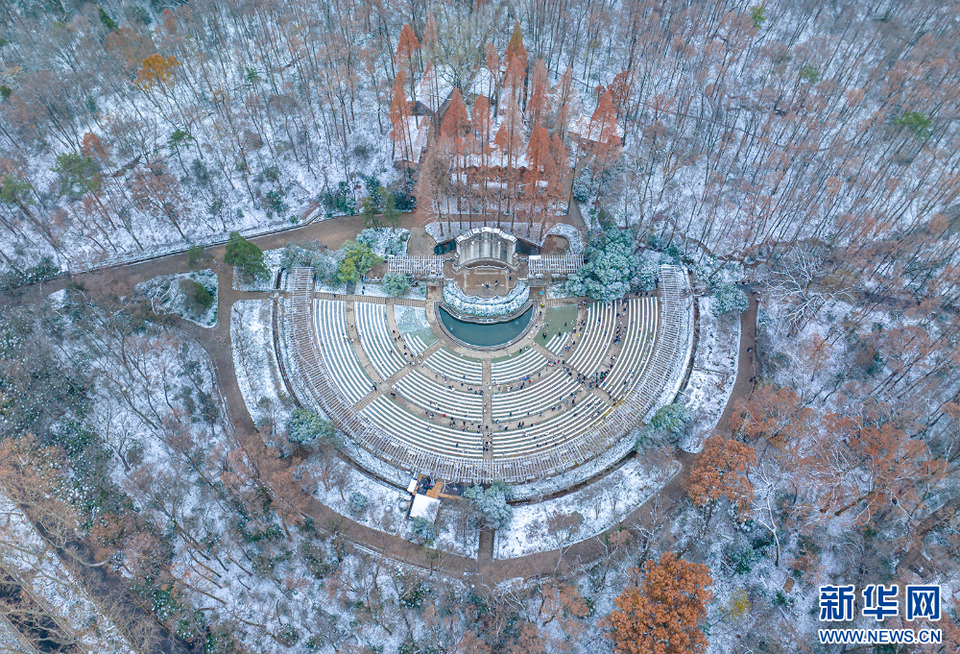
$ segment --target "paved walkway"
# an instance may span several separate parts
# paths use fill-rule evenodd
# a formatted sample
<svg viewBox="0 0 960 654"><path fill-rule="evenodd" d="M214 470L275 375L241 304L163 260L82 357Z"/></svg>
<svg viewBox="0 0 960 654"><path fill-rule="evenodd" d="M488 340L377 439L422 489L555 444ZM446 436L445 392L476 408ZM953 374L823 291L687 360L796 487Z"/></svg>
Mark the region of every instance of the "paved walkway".
<svg viewBox="0 0 960 654"><path fill-rule="evenodd" d="M416 544L356 523L334 512L311 496L304 494L296 499L297 511L311 517L317 525L339 524L342 536L359 548L427 569L435 570L453 577L491 586L512 578L546 575L602 558L607 554L606 546L597 538L577 543L561 551L556 550L505 560L492 560L493 534L488 530L481 531L479 561L447 553L435 557ZM205 329L184 321L178 321L182 330L196 339L210 355L227 412L226 426L250 454L280 467L295 465L291 458L280 460L265 447L246 408L235 376L230 337L230 317L233 304L240 299L269 298L275 294L241 292L233 289L232 269L222 264L213 264L218 280L218 322L213 329ZM83 284L89 298L94 302L131 294L135 284L157 276L189 270L186 253L181 253L76 276L71 280ZM252 239L262 249L278 248L290 241L313 237L334 250L364 227L358 216L319 222L281 233ZM751 393L754 385L750 380L756 376L754 359L757 305L753 301L741 317L742 326L737 380L720 424L729 428L734 404ZM648 526L655 520L657 511L675 505L683 496L682 483L697 455L676 452L683 469L656 496L634 511L620 524L625 527ZM66 286L71 279L57 279L22 291L19 301L30 302ZM404 214L401 226L419 231L419 219L412 214ZM224 246L207 249L206 254L222 262Z"/></svg>

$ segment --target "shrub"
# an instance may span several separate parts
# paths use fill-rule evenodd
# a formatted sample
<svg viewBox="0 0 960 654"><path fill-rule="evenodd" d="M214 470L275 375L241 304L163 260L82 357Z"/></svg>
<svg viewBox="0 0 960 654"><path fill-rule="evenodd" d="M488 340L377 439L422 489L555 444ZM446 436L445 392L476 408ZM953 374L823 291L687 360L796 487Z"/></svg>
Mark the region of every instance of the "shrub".
<svg viewBox="0 0 960 654"><path fill-rule="evenodd" d="M204 285L197 282L192 279L185 278L180 281L180 287L187 297L190 308L197 314L201 314L207 311L214 303L215 297Z"/></svg>
<svg viewBox="0 0 960 654"><path fill-rule="evenodd" d="M821 79L819 69L811 64L804 64L800 70L800 77L801 79L810 83L816 83Z"/></svg>
<svg viewBox="0 0 960 654"><path fill-rule="evenodd" d="M637 431L637 435L635 441L634 450L639 453L644 451L649 446L655 443L657 434L655 430L648 424L647 426Z"/></svg>
<svg viewBox="0 0 960 654"><path fill-rule="evenodd" d="M321 249L321 244L314 240L302 240L285 245L280 261L282 267L286 269L297 266L311 267L319 281L324 283L332 281L336 272L337 264L333 257Z"/></svg>
<svg viewBox="0 0 960 654"><path fill-rule="evenodd" d="M289 624L283 624L278 630L274 636L277 642L287 647L291 647L299 641L300 637L299 633L296 628Z"/></svg>
<svg viewBox="0 0 960 654"><path fill-rule="evenodd" d="M505 482L495 481L485 490L479 485L468 488L464 492L462 496L472 501L484 524L494 529L501 529L507 527L512 520L512 509L507 502L512 496L512 490Z"/></svg>
<svg viewBox="0 0 960 654"><path fill-rule="evenodd" d="M267 192L265 197L268 211L276 213L279 217L283 217L289 209L289 205L284 202L282 194L278 190L274 189Z"/></svg>
<svg viewBox="0 0 960 654"><path fill-rule="evenodd" d="M687 408L678 404L668 404L657 410L651 419L649 426L656 431L669 436L675 440L681 436L692 418L691 414Z"/></svg>
<svg viewBox="0 0 960 654"><path fill-rule="evenodd" d="M734 284L729 283L718 286L714 293L714 298L718 314L735 316L740 314L748 308L749 302L745 293L739 287Z"/></svg>
<svg viewBox="0 0 960 654"><path fill-rule="evenodd" d="M299 408L294 410L287 426L287 438L292 443L309 447L325 442L333 442L336 437L333 423L325 420L316 412L308 409Z"/></svg>
<svg viewBox="0 0 960 654"><path fill-rule="evenodd" d="M325 191L318 199L327 211L327 216L331 217L334 215L353 215L356 213L354 204L349 196L349 189L346 182L341 181L335 191Z"/></svg>
<svg viewBox="0 0 960 654"><path fill-rule="evenodd" d="M587 295L600 302L606 302L622 297L631 290L634 281L638 276L640 266L630 238L627 234L614 229L593 233L588 241L584 252L586 261L582 268L570 276L567 287L570 292L577 295Z"/></svg>
<svg viewBox="0 0 960 654"><path fill-rule="evenodd" d="M107 13L103 8L99 8L99 18L102 24L110 31L117 31L117 24Z"/></svg>
<svg viewBox="0 0 960 654"><path fill-rule="evenodd" d="M737 575L741 575L749 573L752 569L752 565L757 558L755 553L750 547L739 547L732 544L724 547L723 551L725 558L725 562L730 569Z"/></svg>
<svg viewBox="0 0 960 654"><path fill-rule="evenodd" d="M393 297L399 297L404 295L410 289L410 280L407 275L399 273L386 273L383 278L382 287L387 294Z"/></svg>
<svg viewBox="0 0 960 654"><path fill-rule="evenodd" d="M224 258L226 264L236 266L241 275L248 278L265 279L269 276L269 272L264 263L263 253L258 246L242 237L237 231L230 233Z"/></svg>
<svg viewBox="0 0 960 654"><path fill-rule="evenodd" d="M263 168L263 174L266 179L271 182L275 183L279 181L280 176L280 172L279 168L275 165L271 165Z"/></svg>
<svg viewBox="0 0 960 654"><path fill-rule="evenodd" d="M641 261L637 269L637 273L631 283L636 290L651 291L655 289L659 273L659 256L648 256Z"/></svg>
<svg viewBox="0 0 960 654"><path fill-rule="evenodd" d="M357 492L353 492L349 498L349 504L351 513L356 516L362 514L369 504L367 497L361 493Z"/></svg>
<svg viewBox="0 0 960 654"><path fill-rule="evenodd" d="M409 238L409 232L406 230L401 230L393 228L377 228L365 228L359 233L356 239L357 243L369 246L372 251L379 256L400 254L404 248L404 244Z"/></svg>
<svg viewBox="0 0 960 654"><path fill-rule="evenodd" d="M758 5L750 8L750 12L754 27L759 28L767 20L766 9L765 5Z"/></svg>
<svg viewBox="0 0 960 654"><path fill-rule="evenodd" d="M424 601L430 593L430 588L419 577L403 574L398 575L399 584L402 589L399 595L398 599L401 604L409 608L418 608L422 606Z"/></svg>
<svg viewBox="0 0 960 654"><path fill-rule="evenodd" d="M339 283L358 282L376 265L384 261L372 251L369 246L352 241L346 241L341 249L342 258L337 266L336 279Z"/></svg>
<svg viewBox="0 0 960 654"><path fill-rule="evenodd" d="M375 201L370 197L368 196L361 199L361 215L364 221L365 228L378 228L382 226L377 211L378 208Z"/></svg>
<svg viewBox="0 0 960 654"><path fill-rule="evenodd" d="M203 254L203 247L196 245L192 245L188 250L188 263L189 267L194 268L198 265L202 258Z"/></svg>
<svg viewBox="0 0 960 654"><path fill-rule="evenodd" d="M88 192L95 193L100 187L100 164L91 157L73 153L66 153L57 156L53 171L58 173L63 191L71 195L82 195Z"/></svg>
<svg viewBox="0 0 960 654"><path fill-rule="evenodd" d="M382 187L378 189L378 194L383 218L386 223L394 227L398 226L400 222L400 214L394 193L393 193Z"/></svg>
<svg viewBox="0 0 960 654"><path fill-rule="evenodd" d="M422 517L414 517L411 522L411 530L414 536L420 544L429 545L433 544L437 535L435 526Z"/></svg>

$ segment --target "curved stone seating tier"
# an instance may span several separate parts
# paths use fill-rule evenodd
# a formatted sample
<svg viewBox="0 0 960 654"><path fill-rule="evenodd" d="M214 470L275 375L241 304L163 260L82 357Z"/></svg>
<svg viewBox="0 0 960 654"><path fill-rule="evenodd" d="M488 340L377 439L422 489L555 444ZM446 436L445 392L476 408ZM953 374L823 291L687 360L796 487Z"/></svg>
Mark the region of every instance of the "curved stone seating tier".
<svg viewBox="0 0 960 654"><path fill-rule="evenodd" d="M409 447L421 448L432 453L458 457L482 458L482 439L481 434L438 425L406 410L385 396L380 396L362 411L361 415L383 427L385 431Z"/></svg>
<svg viewBox="0 0 960 654"><path fill-rule="evenodd" d="M686 277L679 267L662 266L659 299L652 297L587 307L585 327L575 335L559 334L547 343L549 350L569 357L555 366L533 346L510 358L489 363L489 382L514 388L480 395L463 386L483 387L484 361L460 356L442 346L419 364L411 365L400 352L391 335L382 303L356 301L349 315L344 301L313 300L312 270L295 268L290 272L290 313L284 318L291 331L286 339L296 378L291 383L302 405L318 405L359 445L400 470L468 483L498 479L518 483L557 474L591 460L638 426L650 410L672 399L663 396L683 372L685 321L693 320ZM390 383L375 390L360 360ZM421 353L428 349L419 336L404 335L409 350ZM593 390L578 381L578 372L594 379ZM606 371L605 379L597 385L595 372ZM359 343L350 342L350 334L360 333ZM620 343L613 343L619 325ZM484 449L485 437L493 444Z"/></svg>
<svg viewBox="0 0 960 654"><path fill-rule="evenodd" d="M426 410L434 412L440 417L450 417L462 421L480 422L483 418L483 405L482 396L452 389L429 378L417 370L413 370L394 383L394 387L399 394L409 401Z"/></svg>
<svg viewBox="0 0 960 654"><path fill-rule="evenodd" d="M547 363L546 358L532 347L528 347L523 352L516 356L500 361L494 359L491 363L491 378L494 383L501 384L508 384L534 374L543 369Z"/></svg>
<svg viewBox="0 0 960 654"><path fill-rule="evenodd" d="M453 381L468 383L472 385L483 384L483 373L482 362L477 359L470 359L458 356L443 347L431 355L424 362L425 366Z"/></svg>
<svg viewBox="0 0 960 654"><path fill-rule="evenodd" d="M608 349L613 339L613 334L616 324L616 309L613 303L600 304L592 303L588 310L585 324L576 340L576 348L567 360L568 364L585 375L589 376L595 373L608 356Z"/></svg>
<svg viewBox="0 0 960 654"><path fill-rule="evenodd" d="M396 347L388 326L385 305L363 302L355 302L354 306L357 328L363 348L373 366L383 379L389 379L406 365L406 359Z"/></svg>
<svg viewBox="0 0 960 654"><path fill-rule="evenodd" d="M649 297L630 301L627 307L627 322L620 352L612 369L601 384L602 388L610 392L617 401L624 399L642 377L653 353L657 330L657 302L655 298Z"/></svg>
<svg viewBox="0 0 960 654"><path fill-rule="evenodd" d="M493 443L494 458L513 457L531 452L539 452L566 443L590 428L596 426L611 409L599 398L592 396L580 403L573 409L551 419L530 427L494 432L492 437Z"/></svg>
<svg viewBox="0 0 960 654"><path fill-rule="evenodd" d="M575 377L571 377L561 368L550 368L550 373L538 380L524 384L522 388L493 394L492 417L499 420L513 419L520 420L530 417L536 418L540 414L573 397L582 386Z"/></svg>
<svg viewBox="0 0 960 654"><path fill-rule="evenodd" d="M346 320L346 305L343 301L316 300L315 320L314 324L318 340L324 353L330 353L327 357L328 366L333 376L332 381L349 402L355 404L371 392L373 383L361 365L349 337Z"/></svg>
<svg viewBox="0 0 960 654"><path fill-rule="evenodd" d="M421 337L413 334L406 334L402 336L406 342L409 349L413 354L418 356L424 352L429 346L425 343Z"/></svg>
<svg viewBox="0 0 960 654"><path fill-rule="evenodd" d="M569 340L571 335L570 332L559 332L549 339L544 348L555 354L560 355Z"/></svg>

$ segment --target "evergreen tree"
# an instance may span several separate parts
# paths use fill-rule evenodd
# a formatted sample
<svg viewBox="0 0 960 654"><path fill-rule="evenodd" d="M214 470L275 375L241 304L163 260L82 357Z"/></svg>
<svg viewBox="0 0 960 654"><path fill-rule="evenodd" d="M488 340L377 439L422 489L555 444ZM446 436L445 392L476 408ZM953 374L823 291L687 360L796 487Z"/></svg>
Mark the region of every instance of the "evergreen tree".
<svg viewBox="0 0 960 654"><path fill-rule="evenodd" d="M639 261L633 250L631 239L619 230L614 229L607 232L602 232L592 235L585 249L586 262L580 270L570 276L568 283L569 290L578 295L586 295L598 301L607 302L624 296L631 288L639 268Z"/></svg>
<svg viewBox="0 0 960 654"><path fill-rule="evenodd" d="M398 273L388 273L383 276L382 288L386 293L392 297L401 297L409 290L410 284L409 276Z"/></svg>
<svg viewBox="0 0 960 654"><path fill-rule="evenodd" d="M258 246L242 237L237 231L230 233L229 240L226 246L224 260L226 264L235 266L241 275L246 278L265 279L270 273L264 263L263 253Z"/></svg>
<svg viewBox="0 0 960 654"><path fill-rule="evenodd" d="M383 259L375 254L368 245L358 243L354 241L346 241L341 249L342 258L338 264L336 278L339 283L359 282L375 265L382 263Z"/></svg>

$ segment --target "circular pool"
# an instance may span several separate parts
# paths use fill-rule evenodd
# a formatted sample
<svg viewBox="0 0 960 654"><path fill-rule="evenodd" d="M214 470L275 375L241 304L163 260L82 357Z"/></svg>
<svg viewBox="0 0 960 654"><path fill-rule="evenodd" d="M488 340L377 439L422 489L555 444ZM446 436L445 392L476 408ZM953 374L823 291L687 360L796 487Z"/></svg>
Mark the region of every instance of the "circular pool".
<svg viewBox="0 0 960 654"><path fill-rule="evenodd" d="M532 322L533 310L532 306L514 318L500 322L486 322L482 323L459 319L441 306L438 311L440 321L446 332L453 338L471 347L485 349L497 347L510 343L522 335L529 327Z"/></svg>

